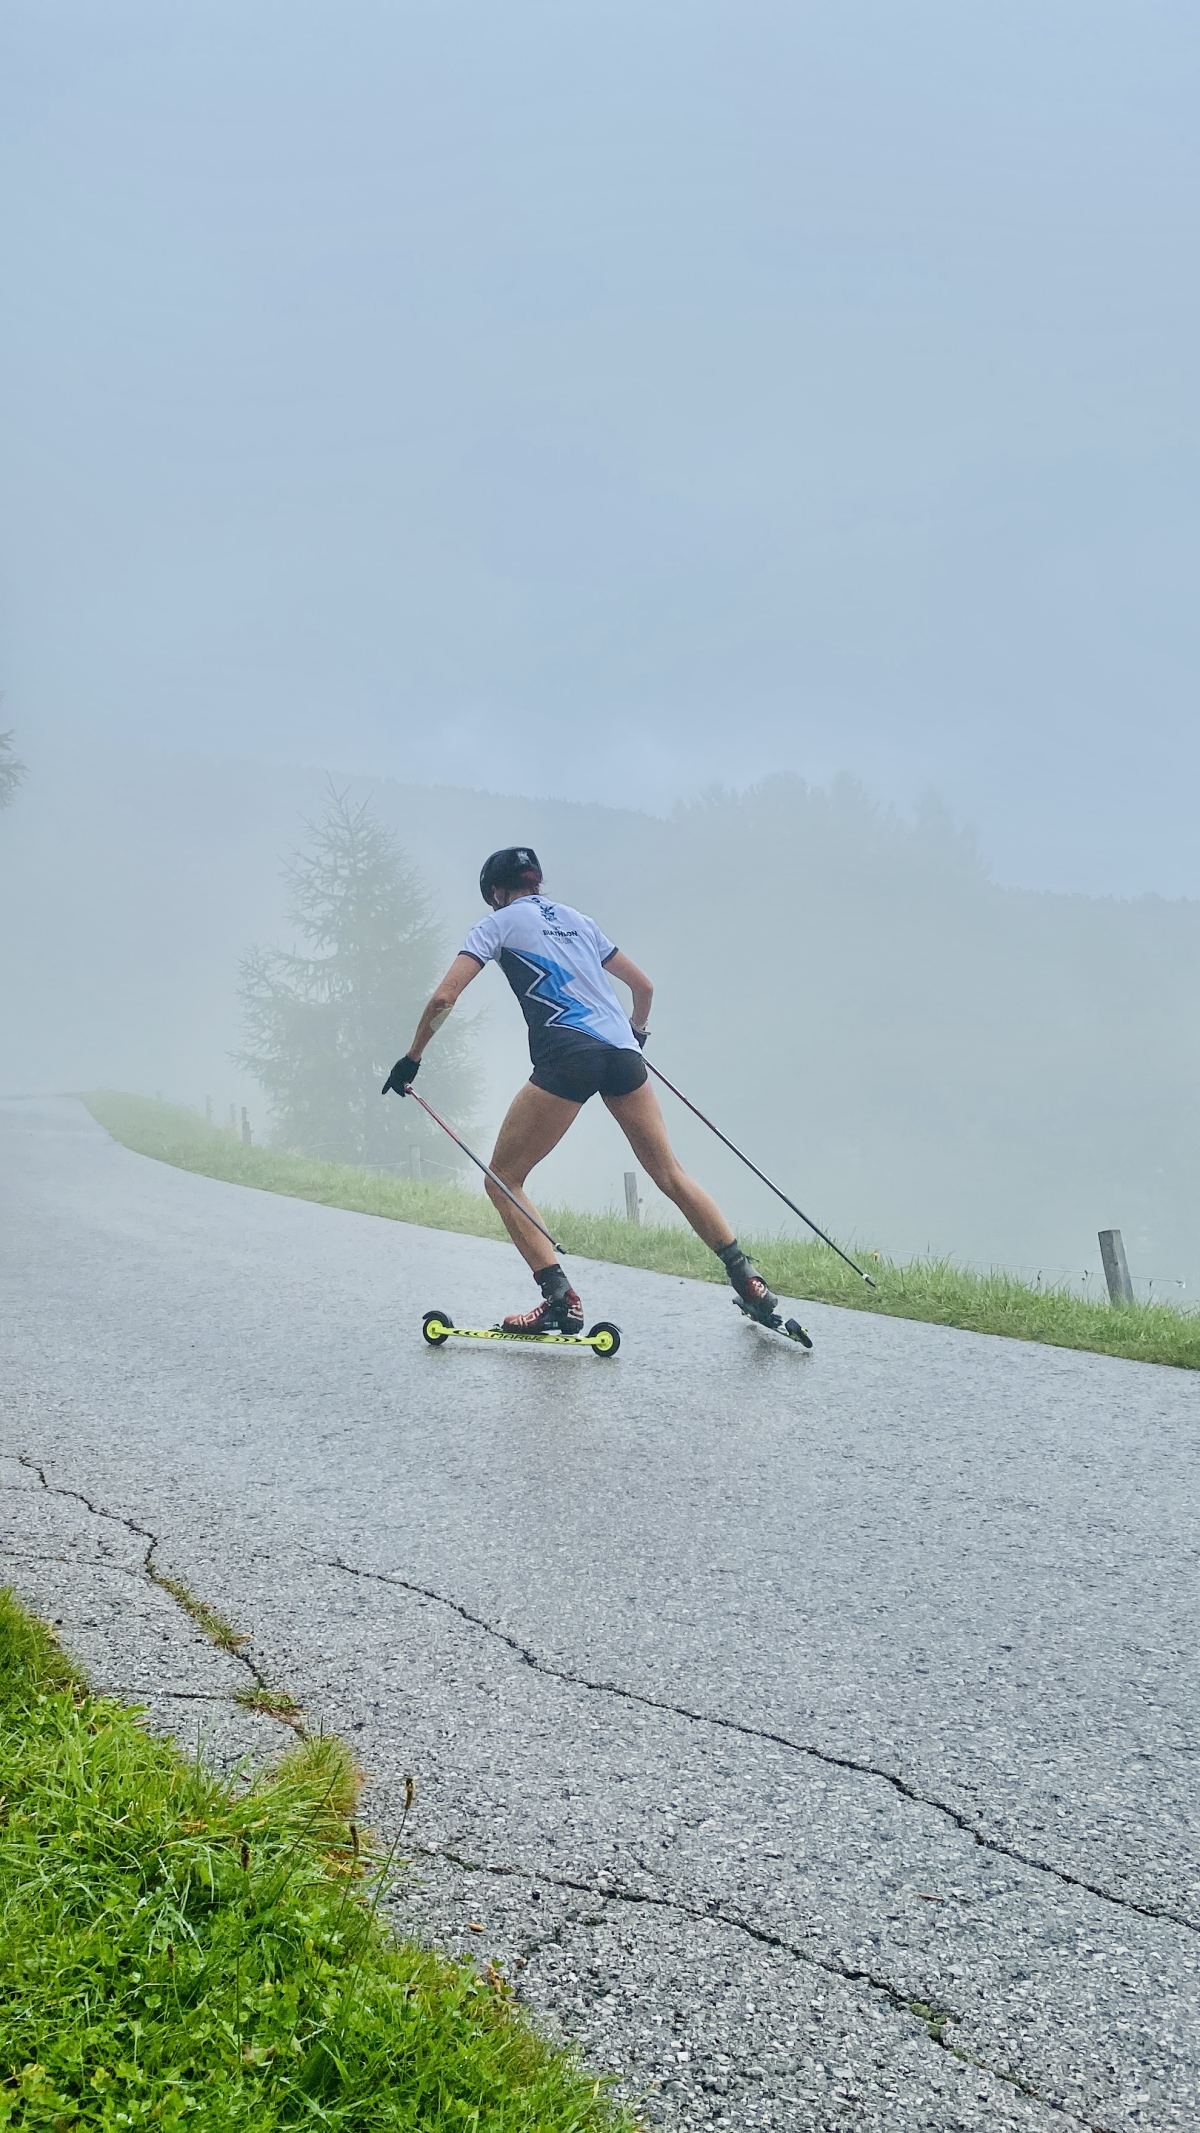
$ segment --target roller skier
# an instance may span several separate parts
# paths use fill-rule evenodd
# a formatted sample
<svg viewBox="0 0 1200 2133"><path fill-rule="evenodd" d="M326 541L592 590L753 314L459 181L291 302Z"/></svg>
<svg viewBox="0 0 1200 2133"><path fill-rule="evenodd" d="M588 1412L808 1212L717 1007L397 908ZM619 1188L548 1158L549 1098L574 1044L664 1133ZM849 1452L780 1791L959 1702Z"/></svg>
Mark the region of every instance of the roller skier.
<svg viewBox="0 0 1200 2133"><path fill-rule="evenodd" d="M682 1168L672 1149L642 1055L654 988L643 972L586 915L543 896L541 864L528 846L493 852L482 868L479 887L490 914L474 927L423 1011L409 1051L395 1066L384 1088L404 1096L416 1076L426 1047L461 995L488 962L498 961L520 1003L528 1026L532 1074L509 1108L498 1135L491 1167L525 1208L538 1215L524 1190L527 1174L557 1146L585 1102L598 1093L621 1128L643 1169L721 1261L744 1310L770 1326L778 1301L744 1252L715 1202ZM544 1235L523 1219L518 1207L488 1178L484 1186L542 1293L536 1308L504 1318L503 1330L512 1334L581 1333L584 1323L583 1305ZM632 1016L625 1016L608 980L625 983L632 996Z"/></svg>

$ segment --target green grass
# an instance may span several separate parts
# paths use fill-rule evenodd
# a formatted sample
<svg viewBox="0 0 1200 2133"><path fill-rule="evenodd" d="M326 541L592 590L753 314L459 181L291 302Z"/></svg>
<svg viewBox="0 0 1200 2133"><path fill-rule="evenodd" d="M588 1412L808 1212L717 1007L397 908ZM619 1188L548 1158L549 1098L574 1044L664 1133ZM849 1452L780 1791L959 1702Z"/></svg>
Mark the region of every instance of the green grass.
<svg viewBox="0 0 1200 2133"><path fill-rule="evenodd" d="M358 1779L346 1748L330 1739L304 1744L252 1785L221 1781L146 1734L129 1708L94 1696L47 1635L6 1592L0 1599L0 2125L26 2129L196 2128L196 2133L274 2133L325 2128L338 2133L598 2133L633 2124L570 2055L542 2041L499 1979L389 1939L368 1901L380 1878L353 1821Z"/></svg>
<svg viewBox="0 0 1200 2133"><path fill-rule="evenodd" d="M1184 1368L1200 1368L1200 1317L1157 1304L1134 1304L1117 1309L1058 1288L1034 1289L1004 1271L978 1275L942 1259L897 1263L872 1253L858 1254L878 1286L872 1291L826 1247L784 1237L744 1239L771 1284L784 1296ZM506 1234L488 1201L462 1186L411 1180L254 1148L183 1108L110 1091L83 1097L98 1122L129 1148L183 1168L261 1189L430 1227L497 1238ZM712 1281L725 1278L713 1255L687 1229L634 1225L614 1214L590 1214L553 1206L542 1211L569 1254Z"/></svg>
<svg viewBox="0 0 1200 2133"><path fill-rule="evenodd" d="M237 1631L220 1612L196 1596L185 1583L158 1571L151 1566L148 1573L156 1584L170 1595L217 1648L236 1653L242 1645L250 1641L248 1633Z"/></svg>

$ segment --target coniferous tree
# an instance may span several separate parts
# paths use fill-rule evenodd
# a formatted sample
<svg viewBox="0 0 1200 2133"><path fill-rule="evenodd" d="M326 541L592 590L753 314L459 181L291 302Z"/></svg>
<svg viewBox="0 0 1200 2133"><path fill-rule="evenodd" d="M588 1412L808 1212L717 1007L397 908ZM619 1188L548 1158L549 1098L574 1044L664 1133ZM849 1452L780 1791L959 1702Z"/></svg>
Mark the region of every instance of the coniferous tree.
<svg viewBox="0 0 1200 2133"><path fill-rule="evenodd" d="M17 759L13 751L14 733L10 730L0 734L0 810L10 805L19 786L27 774L25 765Z"/></svg>
<svg viewBox="0 0 1200 2133"><path fill-rule="evenodd" d="M251 1072L269 1096L276 1144L321 1158L409 1170L414 1146L421 1150L423 1171L458 1167L457 1152L415 1103L379 1093L386 1074L409 1041L421 1010L448 959L425 891L390 833L370 812L369 801L355 807L331 786L328 810L283 870L290 890L289 918L310 951L253 948L240 965L246 1041L235 1062ZM470 1061L471 1028L460 1021L442 1028L422 1074L422 1093L458 1128L467 1122L477 1094L477 1075Z"/></svg>

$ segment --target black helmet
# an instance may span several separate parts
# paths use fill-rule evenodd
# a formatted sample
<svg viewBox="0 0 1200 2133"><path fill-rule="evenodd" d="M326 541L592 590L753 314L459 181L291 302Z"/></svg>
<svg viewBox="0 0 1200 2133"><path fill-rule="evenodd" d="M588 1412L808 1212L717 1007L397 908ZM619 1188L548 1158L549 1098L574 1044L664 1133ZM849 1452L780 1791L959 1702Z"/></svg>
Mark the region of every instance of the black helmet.
<svg viewBox="0 0 1200 2133"><path fill-rule="evenodd" d="M485 862L479 878L480 893L490 909L496 889L533 891L541 884L542 872L536 853L530 847L511 847L494 852Z"/></svg>

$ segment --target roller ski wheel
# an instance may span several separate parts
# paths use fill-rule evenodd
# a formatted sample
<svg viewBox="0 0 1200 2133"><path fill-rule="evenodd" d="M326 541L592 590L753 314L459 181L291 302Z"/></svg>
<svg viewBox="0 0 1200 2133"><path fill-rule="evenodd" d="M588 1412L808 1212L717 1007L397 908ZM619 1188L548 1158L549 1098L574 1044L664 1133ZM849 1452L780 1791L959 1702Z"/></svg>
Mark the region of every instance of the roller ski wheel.
<svg viewBox="0 0 1200 2133"><path fill-rule="evenodd" d="M605 1358L614 1355L621 1345L621 1331L614 1323L601 1321L592 1326L584 1338L592 1346L594 1354L599 1358Z"/></svg>
<svg viewBox="0 0 1200 2133"><path fill-rule="evenodd" d="M599 1360L608 1359L616 1354L621 1344L621 1331L613 1322L599 1321L586 1332L567 1333L556 1331L515 1331L502 1325L485 1328L462 1327L455 1324L450 1314L444 1311L429 1311L422 1320L422 1332L425 1342L432 1347L439 1347L452 1338L514 1343L526 1346L557 1346L590 1350Z"/></svg>
<svg viewBox="0 0 1200 2133"><path fill-rule="evenodd" d="M775 1311L766 1316L751 1308L738 1297L734 1296L733 1302L749 1322L801 1346L806 1350L812 1350L813 1340L795 1318L784 1319Z"/></svg>

